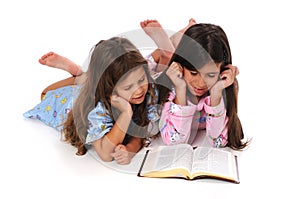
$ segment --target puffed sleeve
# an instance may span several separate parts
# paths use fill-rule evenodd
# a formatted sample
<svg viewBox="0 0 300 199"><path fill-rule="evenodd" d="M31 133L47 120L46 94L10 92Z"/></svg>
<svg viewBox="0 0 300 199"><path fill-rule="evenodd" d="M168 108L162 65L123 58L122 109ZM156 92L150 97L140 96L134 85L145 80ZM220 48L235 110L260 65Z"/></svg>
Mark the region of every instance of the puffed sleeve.
<svg viewBox="0 0 300 199"><path fill-rule="evenodd" d="M196 106L190 104L186 106L177 105L171 101L164 103L161 116L159 123L159 126L163 142L168 145L172 145L182 143L187 143L189 139L190 135L193 118L196 110ZM170 93L169 100L173 99L175 97L173 93Z"/></svg>
<svg viewBox="0 0 300 199"><path fill-rule="evenodd" d="M86 142L87 144L91 144L92 142L101 138L107 133L110 131L113 126L113 121L109 114L107 110L105 110L103 104L100 102L99 101L97 105L88 115L89 126L87 131Z"/></svg>

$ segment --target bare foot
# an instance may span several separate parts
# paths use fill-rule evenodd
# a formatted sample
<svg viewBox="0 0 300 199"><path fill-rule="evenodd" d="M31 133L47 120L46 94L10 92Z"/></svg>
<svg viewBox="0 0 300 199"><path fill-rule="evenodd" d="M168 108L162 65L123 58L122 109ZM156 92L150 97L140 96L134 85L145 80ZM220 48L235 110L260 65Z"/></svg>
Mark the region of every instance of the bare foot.
<svg viewBox="0 0 300 199"><path fill-rule="evenodd" d="M44 55L38 60L40 64L64 70L75 76L81 75L82 73L81 67L65 57L64 57L53 52L49 52Z"/></svg>
<svg viewBox="0 0 300 199"><path fill-rule="evenodd" d="M160 23L156 20L146 20L142 22L140 22L140 24L142 28L145 32L156 44L160 49L171 52L174 52L174 48L172 44L169 39L168 35L162 27Z"/></svg>
<svg viewBox="0 0 300 199"><path fill-rule="evenodd" d="M193 25L197 23L195 19L191 18L189 21L188 25L182 29L180 30L176 33L170 37L170 39L174 47L176 48L178 44L182 37L182 36L187 29Z"/></svg>
<svg viewBox="0 0 300 199"><path fill-rule="evenodd" d="M147 20L140 22L140 25L145 32L156 44L158 48L159 52L158 64L156 68L156 72L160 72L165 69L175 49L168 35L161 25L157 20Z"/></svg>

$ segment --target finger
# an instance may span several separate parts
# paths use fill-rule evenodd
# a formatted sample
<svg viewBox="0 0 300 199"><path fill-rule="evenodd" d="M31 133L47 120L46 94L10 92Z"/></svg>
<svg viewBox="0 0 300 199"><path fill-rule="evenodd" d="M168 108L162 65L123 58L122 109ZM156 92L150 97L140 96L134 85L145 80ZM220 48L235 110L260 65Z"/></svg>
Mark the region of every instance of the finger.
<svg viewBox="0 0 300 199"><path fill-rule="evenodd" d="M130 162L130 160L128 159L121 159L115 162L118 162L116 163L123 165L131 163Z"/></svg>
<svg viewBox="0 0 300 199"><path fill-rule="evenodd" d="M121 145L117 145L114 150L116 152L122 149L122 146Z"/></svg>
<svg viewBox="0 0 300 199"><path fill-rule="evenodd" d="M166 74L170 77L175 77L182 78L182 72L181 72L178 70L171 70Z"/></svg>
<svg viewBox="0 0 300 199"><path fill-rule="evenodd" d="M182 66L177 62L172 62L171 66L169 67L175 68L181 70L182 70Z"/></svg>
<svg viewBox="0 0 300 199"><path fill-rule="evenodd" d="M123 164L128 164L130 162L129 153L122 153L122 155L118 157L118 163Z"/></svg>
<svg viewBox="0 0 300 199"><path fill-rule="evenodd" d="M236 76L240 73L238 68L236 66L235 76Z"/></svg>
<svg viewBox="0 0 300 199"><path fill-rule="evenodd" d="M237 66L234 66L230 64L228 64L227 67L233 71L233 75L236 76L239 74L239 70Z"/></svg>
<svg viewBox="0 0 300 199"><path fill-rule="evenodd" d="M222 77L222 82L224 86L224 88L225 88L231 85L234 81L234 76L231 74L223 74Z"/></svg>
<svg viewBox="0 0 300 199"><path fill-rule="evenodd" d="M221 74L220 77L222 80L225 80L229 78L233 78L233 74L230 72L225 72Z"/></svg>
<svg viewBox="0 0 300 199"><path fill-rule="evenodd" d="M169 72L170 70L170 72L175 70L176 66L174 63L175 62L173 62L168 69Z"/></svg>
<svg viewBox="0 0 300 199"><path fill-rule="evenodd" d="M118 145L114 148L114 152L110 154L115 158L116 157L117 157L120 152L121 148L121 147L122 146Z"/></svg>
<svg viewBox="0 0 300 199"><path fill-rule="evenodd" d="M128 163L129 157L128 159L128 154L124 153L120 154L119 154L115 156L114 160L119 164L124 164Z"/></svg>
<svg viewBox="0 0 300 199"><path fill-rule="evenodd" d="M235 76L235 71L233 69L229 68L229 69L223 71L220 75L221 79L222 79L223 76L226 75L228 76L229 75Z"/></svg>
<svg viewBox="0 0 300 199"><path fill-rule="evenodd" d="M176 63L178 62L173 62L170 67L170 72L177 74L176 75L180 74L181 77L183 75L181 74L183 70L183 69L180 64Z"/></svg>
<svg viewBox="0 0 300 199"><path fill-rule="evenodd" d="M130 162L130 160L129 159L125 159L121 161L120 160L119 164L124 165L131 163Z"/></svg>
<svg viewBox="0 0 300 199"><path fill-rule="evenodd" d="M183 68L180 63L176 62L175 62L177 65L179 71L182 72L183 72Z"/></svg>
<svg viewBox="0 0 300 199"><path fill-rule="evenodd" d="M127 151L126 148L127 147L121 144L120 144L115 147L115 151Z"/></svg>
<svg viewBox="0 0 300 199"><path fill-rule="evenodd" d="M111 155L114 159L115 160L117 161L121 159L122 155L122 154L118 152L113 152L115 153L111 153Z"/></svg>
<svg viewBox="0 0 300 199"><path fill-rule="evenodd" d="M232 66L229 71L231 72L233 76L236 76L237 70L237 68L233 66Z"/></svg>

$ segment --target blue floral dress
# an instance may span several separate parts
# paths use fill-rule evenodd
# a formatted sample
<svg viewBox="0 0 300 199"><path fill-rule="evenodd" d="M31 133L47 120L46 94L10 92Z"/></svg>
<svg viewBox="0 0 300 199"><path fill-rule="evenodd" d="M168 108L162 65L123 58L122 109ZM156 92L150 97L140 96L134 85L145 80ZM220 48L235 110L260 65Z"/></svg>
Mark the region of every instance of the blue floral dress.
<svg viewBox="0 0 300 199"><path fill-rule="evenodd" d="M33 108L24 113L23 112L23 116L27 118L37 119L41 121L47 125L56 129L59 131L62 130L62 126L63 122L67 119L67 115L72 108L74 103L74 101L77 97L79 93L80 87L73 85L71 86L67 86L59 88L55 90L51 90L46 93L39 104L38 104Z"/></svg>
<svg viewBox="0 0 300 199"><path fill-rule="evenodd" d="M78 96L80 90L80 86L76 85L72 85L59 88L55 90L48 91L39 104L38 104L33 108L22 114L25 118L37 119L41 121L45 124L58 130L61 131L63 127L63 123L66 121L68 113L73 108L74 102ZM101 138L110 131L113 126L114 121L113 121L108 112L104 107L102 103L98 102L96 106L88 115L89 127L87 131L86 144L90 144L94 141ZM151 121L148 130L150 135L154 135L158 133L158 122L160 117L158 111L157 105L150 105L149 103L151 99L150 95L147 95L148 104L147 108L148 112L148 119ZM155 101L157 104L157 98L158 94L157 90L155 90Z"/></svg>

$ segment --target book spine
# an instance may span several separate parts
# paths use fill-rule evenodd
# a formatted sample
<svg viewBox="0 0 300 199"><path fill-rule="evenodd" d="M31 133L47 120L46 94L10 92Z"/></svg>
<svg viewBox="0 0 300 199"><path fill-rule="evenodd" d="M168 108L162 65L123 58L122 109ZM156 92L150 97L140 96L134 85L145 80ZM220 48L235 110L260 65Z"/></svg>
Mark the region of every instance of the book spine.
<svg viewBox="0 0 300 199"><path fill-rule="evenodd" d="M140 168L138 172L137 176L141 177L141 172L145 162L150 150L147 150L146 152L143 160Z"/></svg>
<svg viewBox="0 0 300 199"><path fill-rule="evenodd" d="M235 157L236 170L237 174L237 179L236 183L239 184L240 182L239 174L238 163L237 157L235 154L234 158Z"/></svg>

